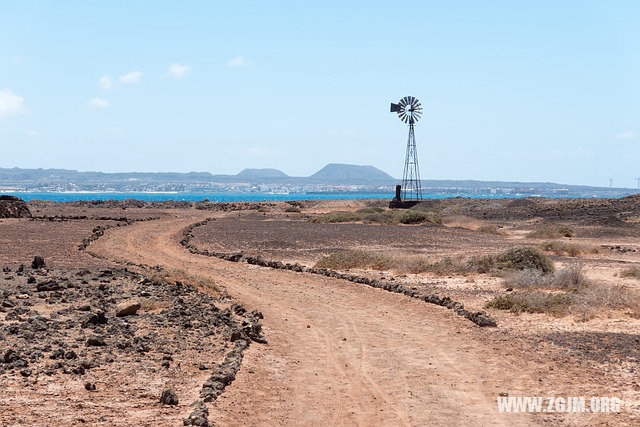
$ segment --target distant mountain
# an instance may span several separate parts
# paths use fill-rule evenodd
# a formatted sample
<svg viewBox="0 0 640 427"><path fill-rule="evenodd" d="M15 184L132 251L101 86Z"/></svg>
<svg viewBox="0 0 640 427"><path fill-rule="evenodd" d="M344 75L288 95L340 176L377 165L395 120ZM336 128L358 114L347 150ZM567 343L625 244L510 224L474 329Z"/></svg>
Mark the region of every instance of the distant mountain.
<svg viewBox="0 0 640 427"><path fill-rule="evenodd" d="M365 166L345 164L337 164L333 163L327 165L317 172L309 177L309 181L316 182L320 182L335 183L339 182L344 183L356 183L360 182L377 183L392 183L396 180L386 173L372 166L364 165Z"/></svg>
<svg viewBox="0 0 640 427"><path fill-rule="evenodd" d="M248 179L269 179L288 178L289 176L283 172L277 169L269 168L247 168L242 171L236 175L237 178Z"/></svg>

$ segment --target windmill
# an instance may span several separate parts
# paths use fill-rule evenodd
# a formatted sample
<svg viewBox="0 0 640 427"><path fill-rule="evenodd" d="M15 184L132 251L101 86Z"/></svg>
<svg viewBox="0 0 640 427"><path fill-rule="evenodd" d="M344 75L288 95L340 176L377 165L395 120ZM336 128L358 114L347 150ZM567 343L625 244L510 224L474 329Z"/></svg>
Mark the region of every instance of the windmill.
<svg viewBox="0 0 640 427"><path fill-rule="evenodd" d="M613 179L611 176L609 179L609 188L612 188Z"/></svg>
<svg viewBox="0 0 640 427"><path fill-rule="evenodd" d="M637 188L640 189L640 178L635 178L636 181L637 179Z"/></svg>
<svg viewBox="0 0 640 427"><path fill-rule="evenodd" d="M409 123L409 129L402 183L401 186L396 186L396 197L391 203L390 207L409 207L418 203L422 198L422 192L414 129L415 124L422 114L422 108L420 102L415 97L407 96L400 100L397 104L391 102L390 112L397 113L400 119L405 123Z"/></svg>

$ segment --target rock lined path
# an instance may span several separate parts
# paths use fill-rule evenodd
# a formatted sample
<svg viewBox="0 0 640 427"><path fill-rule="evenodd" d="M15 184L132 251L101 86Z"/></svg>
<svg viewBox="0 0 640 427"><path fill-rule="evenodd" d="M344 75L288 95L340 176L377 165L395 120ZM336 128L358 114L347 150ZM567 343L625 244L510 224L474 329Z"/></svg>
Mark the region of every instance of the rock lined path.
<svg viewBox="0 0 640 427"><path fill-rule="evenodd" d="M502 390L526 390L526 381L504 371L506 367L496 350L482 342L482 330L448 310L400 295L345 281L301 273L257 267L189 253L179 243L183 227L204 218L198 212L191 217L182 216L137 223L127 227L108 230L102 238L91 244L90 250L111 259L179 269L211 279L228 290L230 295L250 309L260 310L264 315L263 328L268 344L254 344L247 351L237 378L217 401L209 418L220 425L428 425L511 425L526 424L532 421L527 415L497 414L495 395Z"/></svg>

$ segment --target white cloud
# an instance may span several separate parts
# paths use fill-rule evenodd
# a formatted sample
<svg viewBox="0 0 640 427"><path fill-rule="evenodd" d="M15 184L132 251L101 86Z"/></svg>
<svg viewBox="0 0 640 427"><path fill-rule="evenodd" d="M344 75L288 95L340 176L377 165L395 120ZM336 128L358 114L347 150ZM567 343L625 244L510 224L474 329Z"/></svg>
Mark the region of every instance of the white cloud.
<svg viewBox="0 0 640 427"><path fill-rule="evenodd" d="M233 58L232 58L227 62L227 66L234 67L243 67L248 66L253 64L253 61L247 60L243 55L239 55Z"/></svg>
<svg viewBox="0 0 640 427"><path fill-rule="evenodd" d="M24 98L21 96L15 94L11 91L7 89L2 89L4 90L0 90L0 117L7 116L24 112Z"/></svg>
<svg viewBox="0 0 640 427"><path fill-rule="evenodd" d="M168 72L170 75L176 79L180 79L186 75L191 69L191 66L187 65L183 65L179 63L172 63L169 67Z"/></svg>
<svg viewBox="0 0 640 427"><path fill-rule="evenodd" d="M108 108L110 104L109 101L103 98L93 98L88 104L89 107L93 108L97 108L101 109Z"/></svg>
<svg viewBox="0 0 640 427"><path fill-rule="evenodd" d="M624 140L634 139L638 136L636 132L632 130L628 130L619 133L615 135L615 138L620 139L626 139Z"/></svg>
<svg viewBox="0 0 640 427"><path fill-rule="evenodd" d="M99 87L105 90L110 90L113 86L113 82L111 76L107 75L102 75L104 76L100 77L97 83Z"/></svg>
<svg viewBox="0 0 640 427"><path fill-rule="evenodd" d="M119 81L126 84L133 83L138 83L141 81L143 74L141 71L132 71L128 73L120 76L119 77Z"/></svg>

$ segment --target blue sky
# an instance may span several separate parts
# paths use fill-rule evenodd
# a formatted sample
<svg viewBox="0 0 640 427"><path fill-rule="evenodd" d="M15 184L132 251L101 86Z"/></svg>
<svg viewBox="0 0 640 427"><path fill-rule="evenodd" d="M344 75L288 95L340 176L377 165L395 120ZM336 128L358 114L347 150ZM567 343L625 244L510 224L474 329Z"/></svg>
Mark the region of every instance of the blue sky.
<svg viewBox="0 0 640 427"><path fill-rule="evenodd" d="M397 177L402 173L407 126L389 112L389 103L409 94L421 99L425 113L415 129L422 176L431 179L492 179L606 185L612 176L615 186L635 187L640 168L640 1L487 1L235 2L38 2L2 0L0 6L0 167L38 167L109 171L209 171L215 173L235 173L246 167L276 167L291 175L308 175L330 162L374 165Z"/></svg>

